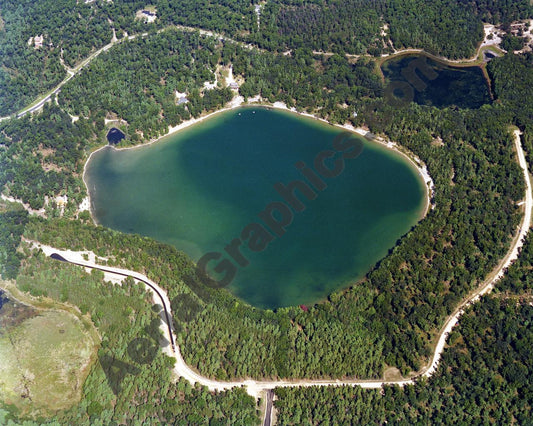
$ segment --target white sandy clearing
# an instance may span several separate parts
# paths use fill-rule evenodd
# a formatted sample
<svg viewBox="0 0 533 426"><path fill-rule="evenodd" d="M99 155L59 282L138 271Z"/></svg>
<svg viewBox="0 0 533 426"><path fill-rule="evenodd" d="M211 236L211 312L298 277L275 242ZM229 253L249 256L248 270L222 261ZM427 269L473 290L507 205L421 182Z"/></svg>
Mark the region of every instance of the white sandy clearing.
<svg viewBox="0 0 533 426"><path fill-rule="evenodd" d="M83 199L78 208L78 212L89 211L90 209L90 199L88 196Z"/></svg>
<svg viewBox="0 0 533 426"><path fill-rule="evenodd" d="M212 83L208 81L204 82L203 85L204 90L209 90L214 89L217 87L218 81L218 66L214 73L215 77L215 79L213 83Z"/></svg>
<svg viewBox="0 0 533 426"><path fill-rule="evenodd" d="M504 274L507 268L517 259L525 237L531 225L533 202L529 172L520 140L519 131L514 131L515 141L520 166L523 170L526 184L525 205L525 212L518 235L495 275L492 279L487 280L486 284L463 302L458 309L446 322L440 334L431 363L427 368L413 378L393 381L373 380L290 380L258 381L249 379L226 382L206 378L188 366L183 359L178 346L167 345L163 350L169 356L173 357L176 361L174 370L177 375L184 378L192 384L197 382L213 391L221 391L244 386L249 394L257 398L265 391L279 387L341 386L359 386L363 388L379 388L384 385L393 384L401 386L408 384L413 384L416 378L421 376L428 377L432 376L436 371L443 352L448 334L457 323L466 306L478 300L480 296L491 291L495 284ZM102 266L94 263L96 258L92 252L76 252L68 250L59 250L52 247L33 242L33 246L42 249L48 256L54 253L58 253L66 259L93 268L102 268ZM171 319L170 302L165 291L143 274L133 271L104 266L112 276L112 271L132 276L135 279L148 282L159 291L168 309ZM162 320L161 329L166 339L170 342L169 331ZM156 292L147 285L147 289L152 292L155 304L160 302ZM88 257L89 261L84 259L84 254ZM122 276L117 276L122 280Z"/></svg>
<svg viewBox="0 0 533 426"><path fill-rule="evenodd" d="M484 31L485 35L480 47L481 48L488 46L499 46L502 41L502 37L504 32L500 30L491 24L484 24ZM492 38L488 37L492 34Z"/></svg>
<svg viewBox="0 0 533 426"><path fill-rule="evenodd" d="M82 263L86 263L89 265L94 265L101 266L102 262L107 262L107 258L97 256L91 251L82 251L60 250L39 243L35 241L31 241L24 239L33 249L42 249L45 255L49 256L53 253L62 254L64 258L74 262ZM124 277L104 271L104 280L116 284L121 285ZM87 273L91 272L91 268L85 268ZM97 259L101 264L96 263ZM87 257L88 260L84 259Z"/></svg>
<svg viewBox="0 0 533 426"><path fill-rule="evenodd" d="M231 64L228 70L228 75L225 80L226 86L230 86L231 83L236 83L233 73L233 67Z"/></svg>

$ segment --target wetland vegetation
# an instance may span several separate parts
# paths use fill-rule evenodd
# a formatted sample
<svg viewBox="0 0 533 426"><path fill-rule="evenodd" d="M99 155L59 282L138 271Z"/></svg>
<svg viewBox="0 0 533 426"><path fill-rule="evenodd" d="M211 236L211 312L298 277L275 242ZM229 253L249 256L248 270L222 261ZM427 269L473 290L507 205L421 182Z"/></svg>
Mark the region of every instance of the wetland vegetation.
<svg viewBox="0 0 533 426"><path fill-rule="evenodd" d="M69 312L52 310L38 310L12 299L0 309L0 397L3 405L9 407L12 412L23 418L49 417L59 411L67 409L76 404L81 397L82 387L94 357L95 344L79 319Z"/></svg>

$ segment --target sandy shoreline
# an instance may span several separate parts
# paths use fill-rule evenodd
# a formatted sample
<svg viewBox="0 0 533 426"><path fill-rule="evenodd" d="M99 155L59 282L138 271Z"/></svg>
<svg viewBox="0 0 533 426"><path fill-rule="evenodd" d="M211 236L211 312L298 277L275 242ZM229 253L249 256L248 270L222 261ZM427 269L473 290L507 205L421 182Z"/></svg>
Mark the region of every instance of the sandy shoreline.
<svg viewBox="0 0 533 426"><path fill-rule="evenodd" d="M412 153L407 153L405 147L402 151L395 142L387 141L382 138L372 134L371 132L359 127L355 127L349 124L333 124L322 118L317 117L309 113L299 112L294 108L288 108L283 102L275 102L271 107L293 112L299 115L315 119L324 123L356 133L360 136L364 137L368 141L377 143L398 153L410 162L417 170L424 182L426 190L426 205L421 218L425 217L430 207L433 209L435 206L430 202L434 194L434 183L427 170L426 166L417 156Z"/></svg>
<svg viewBox="0 0 533 426"><path fill-rule="evenodd" d="M516 129L514 132L519 164L523 171L526 185L525 203L525 213L515 241L497 269L497 273L493 277L489 277L485 280L484 285L461 302L455 312L448 317L443 328L439 332L439 337L430 364L422 368L412 377L392 380L322 379L269 380L239 379L232 381L220 381L203 376L185 363L178 343L173 352L171 346L167 345L164 350L166 354L173 357L176 361L174 371L178 376L183 378L193 385L198 382L212 391L222 391L232 388L244 386L248 394L257 398L261 396L263 392L279 387L338 386L359 386L363 388L379 389L386 385L395 385L402 386L416 383L417 377L430 377L437 371L446 342L447 337L459 320L464 311L465 307L477 301L481 295L490 292L496 282L504 276L508 267L517 259L531 225L533 198L531 190L531 182L527 163L520 139L520 132ZM166 318L172 318L172 314L165 306L171 307L166 291L144 275L135 271L106 266L105 271L110 274L118 274L121 281L126 274L146 285L154 296L154 302L158 302L156 294L163 303L164 311L169 314ZM97 256L90 252L76 252L68 250L61 250L35 242L27 241L37 248L41 248L46 255L57 253L85 268L105 269L95 263ZM175 341L171 322L168 326L162 321L160 327L165 336L169 336L168 341Z"/></svg>
<svg viewBox="0 0 533 426"><path fill-rule="evenodd" d="M192 118L173 127L169 127L169 131L165 135L152 139L148 142L133 146L119 148L108 145L104 145L97 149L91 152L84 165L82 179L86 188L87 194L86 200L84 205L79 207L79 212L86 208L86 203L88 203L88 210L94 224L98 225L98 223L94 217L90 192L88 184L86 180L86 169L93 155L103 149L110 147L110 148L118 151L136 149L154 144L164 138L213 116L226 111L240 107L244 102L244 98L238 96L233 99L228 106L200 117L196 118Z"/></svg>
<svg viewBox="0 0 533 426"><path fill-rule="evenodd" d="M386 141L361 128L357 128L349 124L340 125L331 123L324 119L309 113L297 111L295 107L289 108L282 102L275 102L271 104L263 102L260 96L256 96L245 102L243 96L235 96L227 106L218 110L196 118L192 118L175 126L170 127L166 134L139 145L118 148L111 146L116 151L135 149L151 145L186 128L205 120L215 115L244 106L253 106L280 109L317 120L327 124L353 132L365 138L365 139L379 144L398 153L406 159L417 169L419 174L423 180L426 191L426 205L421 218L425 217L430 208L436 207L430 203L434 193L434 183L431 177L427 171L427 167L418 157L411 153L409 154L399 148L396 142ZM93 223L98 224L93 214L90 192L87 182L85 178L87 166L91 159L93 154L110 146L105 145L91 152L85 163L82 178L86 188L87 194L86 201L84 200L84 208L85 210L87 201L89 205L89 210Z"/></svg>

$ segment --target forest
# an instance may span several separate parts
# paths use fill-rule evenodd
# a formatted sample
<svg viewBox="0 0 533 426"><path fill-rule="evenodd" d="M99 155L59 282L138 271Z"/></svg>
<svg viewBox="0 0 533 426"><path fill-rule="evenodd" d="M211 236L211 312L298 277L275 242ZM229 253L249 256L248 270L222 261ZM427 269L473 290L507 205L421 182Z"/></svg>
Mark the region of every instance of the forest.
<svg viewBox="0 0 533 426"><path fill-rule="evenodd" d="M430 354L429 344L439 325L466 293L479 284L504 254L511 235L518 224L516 201L522 198L524 187L520 171L514 158L512 139L508 131L505 115L491 107L476 111L437 110L412 104L408 109L396 110L382 130L378 119L373 128L390 135L424 159L436 183L435 208L424 221L411 231L383 261L361 282L347 291L330 295L330 301L314 306L307 312L295 308L278 310L274 315L240 304L229 310L232 301L209 303L196 320L183 325L183 350L186 360L207 375L223 379L236 376L305 377L334 376L379 377L385 365L399 367L404 374L420 368L422 360ZM31 237L63 248L82 243L88 248L96 249L103 246L94 240L99 233L87 230L84 234L74 222L58 221L56 227L49 221L47 227ZM169 266L182 263L172 260L168 264L140 266L173 295L175 283L185 279L185 274ZM431 142L438 134L449 147L445 150ZM135 261L160 262L139 254ZM166 247L169 253L158 257L166 260L176 250ZM117 244L118 238L109 238L104 246ZM124 247L140 245L140 241L119 244ZM247 362L246 359L261 359L266 363ZM139 270L140 264L127 264L132 269ZM223 300L232 296L220 295Z"/></svg>
<svg viewBox="0 0 533 426"><path fill-rule="evenodd" d="M159 317L151 298L142 285L134 283L130 278L121 286L104 282L103 272L97 271L89 274L77 266L66 265L46 257L42 253L30 252L28 245L22 245L26 261L17 277L17 287L36 297L45 297L79 307L82 314L89 314L101 337L101 341L96 360L83 386L82 402L50 419L30 419L23 425L60 424L98 425L139 423L148 425L167 424L232 424L251 425L259 422L255 400L240 389L214 394L199 386L193 387L186 381L173 379L171 371L174 360L163 355L159 346ZM3 424L16 424L17 412L0 410L0 419L4 418ZM142 343L138 351L152 355L136 355L134 342ZM12 419L14 423L7 423L6 419Z"/></svg>
<svg viewBox="0 0 533 426"><path fill-rule="evenodd" d="M528 0L470 1L437 0L429 3L421 0L333 0L271 0L262 7L259 22L253 6L262 2L241 0L226 0L214 2L207 0L154 0L149 3L156 9L157 20L149 24L135 18L137 12L147 5L141 0L126 0L82 2L74 0L4 0L0 6L0 116L12 114L33 101L39 95L54 87L84 58L112 41L114 35L120 40L126 35L138 34L176 25L183 25L215 31L274 52L303 49L353 54L367 54L375 56L404 48L418 48L453 59L471 57L483 36L482 22L505 23L530 17L533 7ZM43 35L43 46L36 48L31 38Z"/></svg>
<svg viewBox="0 0 533 426"><path fill-rule="evenodd" d="M23 257L17 250L20 244L22 234L28 219L28 214L26 210L22 208L19 204L6 202L0 199L0 277L4 279L14 279L18 274L21 261Z"/></svg>
<svg viewBox="0 0 533 426"><path fill-rule="evenodd" d="M503 255L520 218L516 202L522 198L524 187L508 127L516 115L528 112L516 103L498 68L517 69L517 75L528 75L527 58L513 57L494 60L489 67L500 102L476 110L427 107L413 104L397 109L380 99L383 84L374 73L374 64L366 59L353 64L341 56L321 57L303 49L288 57L261 52L251 53L235 44L204 40L195 34L167 31L145 39L133 40L96 59L79 77L66 84L57 103L32 119L7 121L4 132L6 165L5 180L9 193L29 202L36 195L35 207L41 206L46 192L31 190L34 183L53 192L60 188L79 202L85 192L80 176L83 153L99 142L107 113L127 120L127 144L164 133L168 125L175 124L193 114L214 109L224 104L224 98L191 95L191 107L174 121L169 121L174 89L199 93L203 80L211 79L215 66L233 64L234 72L244 77L241 95L248 97L258 94L271 102L280 100L336 122L366 123L374 131L399 142L425 161L436 185L435 205L428 217L404 237L386 259L379 263L362 282L305 312L296 307L269 314L241 304L229 310L231 295L218 295L224 303L209 302L196 321L183 324L184 358L207 375L220 378L253 376L284 377L352 376L377 378L388 365L399 368L403 374L419 369L430 353L429 346L441 322L469 290L480 284ZM175 283L187 279L183 271L169 270L169 265L157 274L146 263L141 268L156 277L170 277L161 284L173 294ZM66 231L69 224L61 221L60 239L49 242L64 247L69 231L79 239L80 229ZM44 176L40 184L35 174L18 164L30 162ZM55 228L50 221L35 238L42 239ZM83 117L74 123L60 108ZM119 240L115 237L105 243L113 247ZM45 172L46 161L57 166ZM66 132L72 132L72 137L55 138ZM41 159L43 148L48 148L46 160ZM356 119L350 116L353 110L361 112ZM224 96L225 88L211 90ZM246 361L253 359L265 360L263 364ZM41 125L52 132L39 131Z"/></svg>
<svg viewBox="0 0 533 426"><path fill-rule="evenodd" d="M97 130L87 121L83 119L73 123L68 114L56 106L46 104L43 113L32 118L28 116L19 120L10 120L0 123L0 185L4 188L3 192L27 203L34 209L43 208L46 197L52 198L56 195L65 194L71 199L71 208L75 208L81 201L85 192L81 176L83 171L84 148L96 139Z"/></svg>
<svg viewBox="0 0 533 426"><path fill-rule="evenodd" d="M198 117L202 112L216 110L232 99L231 89L225 88L215 88L199 95L204 81L215 82L214 72L221 53L213 38L202 37L198 34L173 30L169 30L148 38L141 38L120 44L117 48L100 56L74 80L66 84L59 98L59 105L74 115L84 117L93 121L103 121L107 113L119 117L128 123L129 140L135 143L165 134L168 130L168 126L174 126L192 117ZM188 93L187 109L182 105L176 105L176 90Z"/></svg>
<svg viewBox="0 0 533 426"><path fill-rule="evenodd" d="M383 391L348 387L322 388L278 388L276 405L279 424L290 425L342 424L477 424L529 424L531 418L532 386L529 378L533 361L530 349L533 339L532 321L533 309L530 305L530 298L521 301L517 298L503 299L496 297L489 297L469 309L448 339L449 344L437 373L429 379L419 380L416 384L403 387L385 386Z"/></svg>
<svg viewBox="0 0 533 426"><path fill-rule="evenodd" d="M206 112L212 112L227 103L233 95L230 89L221 86L210 90L203 90L203 82L214 82L216 67L233 65L234 72L242 75L246 79L239 92L246 98L260 94L269 102L282 101L302 109L318 109L321 116L333 122L344 123L354 111L350 108L338 108L338 104L354 105L360 97L378 96L382 90L382 83L374 71L375 64L365 59L353 65L340 56L314 58L309 51L298 51L294 58L249 51L233 43L222 43L198 34L169 30L148 38L142 38L122 43L111 51L102 54L75 78L64 86L55 104L46 104L41 114L31 118L27 116L20 120L8 120L0 122L0 160L4 166L0 171L0 185L5 187L5 193L25 202L36 210L44 206L46 198L66 194L71 202L68 212L81 202L86 190L82 181L83 165L88 151L103 142L105 130L104 120L108 117L120 118L128 124L123 128L127 137L121 144L138 144L165 134L169 127ZM177 105L175 91L187 92L188 106ZM314 71L317 60L322 71Z"/></svg>
<svg viewBox="0 0 533 426"><path fill-rule="evenodd" d="M50 422L87 424L174 423L258 424L257 404L241 389L217 395L171 379L171 362L157 349L151 364L136 363L127 349L136 338L156 343L160 336L152 325L157 317L143 289L129 282L122 287L103 284L103 275L53 261L28 249L21 236L61 248L93 251L116 265L142 272L166 289L173 304L178 341L186 362L206 376L220 379L322 377L376 378L392 368L407 377L424 367L432 353L431 347L444 320L468 293L481 284L507 251L522 214L519 205L525 190L510 131L514 125L520 128L529 163L533 165L533 54L507 54L486 65L496 100L476 109L409 104L396 107L384 98L385 84L372 57L348 58L343 54L386 53L388 40L376 38L386 21L393 47L420 47L451 58L471 56L481 38L481 21L502 22L532 16L528 1L433 2L427 6L427 17L414 13L422 2L407 2L350 0L343 10L336 1L270 1L263 7L258 31L251 2L225 1L194 8L193 2L155 1L158 17L146 36L123 42L103 53L63 87L59 95L38 114L0 122L0 185L3 194L25 201L33 210L46 206L46 218L29 215L17 205L0 204L0 272L30 294L74 305L89 315L103 337L97 360L84 386L83 401ZM435 183L434 208L359 282L306 310L296 307L265 311L249 306L224 290L213 290L196 274L193 262L175 248L141 236L123 234L91 224L89 214L76 211L86 192L82 177L84 163L90 151L104 144L107 117L123 119L124 145L144 143L167 132L167 127L220 108L234 95L223 83L210 91L203 88L204 81L213 82L217 68L230 66L243 81L238 93L247 99L259 95L267 102L281 101L335 123L362 125L409 150L426 164ZM451 337L437 376L404 389L386 387L385 394L357 388L277 390L280 424L334 422L439 422L446 406L455 422L526 420L530 409L528 380L531 308L528 304L532 246L531 238L494 295L471 307ZM147 26L133 17L143 2L96 2L84 5L78 21L67 19L67 2L46 8L48 1L7 2L1 4L0 49L0 115L15 111L65 77L60 55L69 67L111 39L113 28L135 34ZM252 41L266 50L244 48L238 43L169 28L156 34L155 30L176 23L214 29L244 41ZM41 49L28 48L25 41L39 33L47 33L54 45ZM69 202L62 218L52 199L67 194ZM83 39L78 26L100 26L91 39ZM437 14L448 32L428 29ZM176 104L175 91L188 93L188 106ZM0 419L17 418L4 406ZM334 55L322 55L312 50L331 50ZM19 25L26 12L30 26ZM347 36L355 33L359 45ZM404 35L402 28L417 28ZM308 406L313 399L324 403Z"/></svg>
<svg viewBox="0 0 533 426"><path fill-rule="evenodd" d="M136 12L147 6L145 1L116 0L112 2L101 0L90 2L71 0L4 0L0 5L0 96L0 116L4 116L15 112L30 103L39 95L56 86L67 74L67 70L73 68L89 55L112 41L113 35L120 39L127 34L136 34L178 24L201 27L233 34L249 30L254 20L253 9L249 2L242 0L226 0L217 2L189 0L158 0L150 3L156 8L158 19L151 25L135 18ZM30 38L43 35L42 47L36 48Z"/></svg>
<svg viewBox="0 0 533 426"><path fill-rule="evenodd" d="M531 294L532 285L531 268L533 264L533 234L529 235L520 257L500 282L494 295L485 297L478 303L469 308L448 338L448 346L443 355L443 360L436 374L429 379L420 379L416 384L400 388L396 386L386 386L383 392L350 387L332 388L304 388L298 389L278 388L276 405L281 425L308 425L325 423L338 424L356 423L373 424L393 423L426 424L444 423L449 424L463 423L468 424L529 424L531 417L531 408L533 404L533 385L529 379L533 362L530 348L533 341Z"/></svg>
<svg viewBox="0 0 533 426"><path fill-rule="evenodd" d="M260 46L272 50L284 50L306 48L317 51L356 54L368 54L376 56L405 48L421 48L428 52L454 59L472 57L483 36L483 23L503 23L526 18L531 15L531 5L527 0L513 1L463 1L443 0L428 2L421 0L333 0L329 1L321 0L300 1L296 0L275 0L267 2L261 13L261 23L259 31L251 34L250 38Z"/></svg>

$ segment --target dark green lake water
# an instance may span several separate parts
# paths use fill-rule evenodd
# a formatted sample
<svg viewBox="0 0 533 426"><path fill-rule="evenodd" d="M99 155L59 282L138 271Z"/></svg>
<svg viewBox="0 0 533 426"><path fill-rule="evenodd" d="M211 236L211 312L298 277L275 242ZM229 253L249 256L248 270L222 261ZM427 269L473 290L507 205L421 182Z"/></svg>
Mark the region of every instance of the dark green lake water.
<svg viewBox="0 0 533 426"><path fill-rule="evenodd" d="M311 201L296 192L305 207L300 213L289 210L293 216L283 235L273 237L264 250L253 252L247 246L247 238L241 238L241 232L248 224L257 223L268 229L258 215L272 202L286 202L273 187L278 181L286 185L295 180L306 181L294 164L300 161L313 166L315 157L324 150L332 150L332 142L341 130L317 121L286 112L255 108L242 108L219 114L152 145L136 149L118 151L109 147L95 153L87 167L86 177L90 190L94 216L100 224L120 231L142 234L173 245L187 253L196 261L207 252L219 252L223 257L210 263L210 272L223 259L232 259L223 249L235 238L244 239L242 254L249 263L246 267L236 266L237 274L227 289L250 304L265 308L314 303L336 290L354 283L368 272L419 219L425 204L425 188L414 167L399 155L377 144L364 141L363 153L354 159L346 159L344 170L335 178L323 179L328 188L315 190L316 198ZM329 168L340 154L324 163ZM274 220L285 219L274 212Z"/></svg>
<svg viewBox="0 0 533 426"><path fill-rule="evenodd" d="M412 88L412 92L406 96L418 104L440 107L456 106L462 108L478 108L483 105L491 102L488 84L480 67L476 66L468 67L452 67L421 54L413 54L391 59L383 63L382 70L388 84L395 82L407 83ZM403 96L402 89L398 89L396 96ZM415 71L415 60L419 61Z"/></svg>

